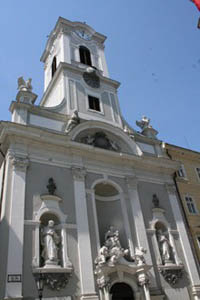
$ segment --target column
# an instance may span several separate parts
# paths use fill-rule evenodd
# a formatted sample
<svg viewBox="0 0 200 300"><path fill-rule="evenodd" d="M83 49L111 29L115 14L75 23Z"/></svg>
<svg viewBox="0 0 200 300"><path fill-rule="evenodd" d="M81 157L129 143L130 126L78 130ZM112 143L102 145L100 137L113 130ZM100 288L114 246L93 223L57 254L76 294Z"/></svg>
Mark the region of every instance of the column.
<svg viewBox="0 0 200 300"><path fill-rule="evenodd" d="M7 265L7 274L6 293L5 298L14 299L22 299L22 281L23 263L24 223L25 194L26 175L26 171L28 164L28 159L25 157L13 155L8 158L11 160L13 169L12 172L11 182L10 201L9 229L9 237ZM10 199L5 199L8 201Z"/></svg>
<svg viewBox="0 0 200 300"><path fill-rule="evenodd" d="M67 234L66 230L67 228L67 224L61 224L61 235L62 247L62 251L63 267L66 268L72 268L72 264L69 259L68 255L67 238Z"/></svg>
<svg viewBox="0 0 200 300"><path fill-rule="evenodd" d="M138 246L143 248L147 250L147 252L145 256L146 263L149 265L153 265L153 263L151 257L150 248L149 248L145 225L141 206L137 187L138 185L138 181L136 177L127 177L128 190L130 199L133 217L135 225L136 234ZM155 275L153 268L151 268L149 272L151 273L151 280L150 285L152 288L156 288Z"/></svg>
<svg viewBox="0 0 200 300"><path fill-rule="evenodd" d="M175 186L172 184L167 184L166 187L168 194L174 217L176 221L177 227L179 233L180 239L181 244L187 266L188 271L191 282L192 288L192 293L194 297L195 300L199 300L200 298L200 280L197 268L195 262L190 244L185 226L184 222L178 202L178 199L177 199Z"/></svg>
<svg viewBox="0 0 200 300"><path fill-rule="evenodd" d="M72 170L74 182L74 190L76 213L77 232L78 240L78 251L79 259L80 277L81 295L81 299L97 299L98 297L95 290L94 277L93 265L91 249L91 243L90 239L89 230L88 218L86 197L85 184L85 177L86 173L85 169L78 167L73 167Z"/></svg>

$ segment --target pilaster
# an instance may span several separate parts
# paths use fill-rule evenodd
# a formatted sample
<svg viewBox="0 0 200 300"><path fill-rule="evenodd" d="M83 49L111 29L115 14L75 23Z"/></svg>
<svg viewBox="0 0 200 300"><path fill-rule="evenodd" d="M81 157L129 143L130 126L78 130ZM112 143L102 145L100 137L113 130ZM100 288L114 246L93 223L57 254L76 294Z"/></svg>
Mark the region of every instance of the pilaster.
<svg viewBox="0 0 200 300"><path fill-rule="evenodd" d="M72 171L74 182L74 191L76 211L77 234L78 236L78 249L79 261L80 275L81 295L81 299L97 299L98 297L96 294L95 290L93 266L92 256L91 249L91 243L90 239L89 230L88 218L86 196L85 183L86 169L79 167L72 167Z"/></svg>
<svg viewBox="0 0 200 300"><path fill-rule="evenodd" d="M5 297L11 299L22 299L22 272L23 262L24 222L25 195L26 171L29 162L27 157L19 155L14 154L10 154L9 159L11 163L12 170L10 199L10 203L9 226L9 242L8 249L7 272L6 293ZM9 278L13 278L12 275L16 275L17 280L9 280Z"/></svg>
<svg viewBox="0 0 200 300"><path fill-rule="evenodd" d="M178 202L178 200L176 194L176 189L174 185L172 184L168 184L167 183L166 188L172 209L173 214L176 221L181 243L187 267L187 268L191 282L192 288L192 294L195 300L199 300L200 298L200 280L197 268L195 262L190 244L185 226L184 222Z"/></svg>
<svg viewBox="0 0 200 300"><path fill-rule="evenodd" d="M137 177L133 176L133 177L130 176L126 178L131 205L133 218L134 220L136 233L137 241L137 245L138 247L142 247L147 250L147 252L145 256L146 262L147 264L152 265L153 265L152 259L150 254L150 250L147 237L146 229L145 225L141 206L138 191L138 181ZM155 289L156 285L155 278L155 274L153 269L152 269L148 272L150 272L152 276L150 276L151 278L150 286Z"/></svg>

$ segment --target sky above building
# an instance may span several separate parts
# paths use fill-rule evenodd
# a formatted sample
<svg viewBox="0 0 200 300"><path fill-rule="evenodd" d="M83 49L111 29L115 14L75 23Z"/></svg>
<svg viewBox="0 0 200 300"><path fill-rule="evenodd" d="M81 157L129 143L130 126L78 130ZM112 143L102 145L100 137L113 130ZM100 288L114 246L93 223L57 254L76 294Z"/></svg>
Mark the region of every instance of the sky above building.
<svg viewBox="0 0 200 300"><path fill-rule="evenodd" d="M85 22L99 32L107 36L105 51L110 77L121 83L118 95L123 116L134 129L139 130L134 122L144 115L150 118L152 126L159 131L158 138L166 142L194 150L200 151L200 86L199 82L200 66L200 31L197 27L198 20L200 13L190 0L169 0L165 1L155 0L103 0L99 1L95 0L44 0L24 1L8 0L2 2L0 7L0 30L1 36L0 59L1 70L0 93L1 106L0 113L0 120L10 120L9 108L11 101L15 99L17 91L17 78L23 75L25 79L32 78L33 92L38 94L37 105L43 94L43 64L39 61L45 46L48 35L54 27L59 16L74 21Z"/></svg>

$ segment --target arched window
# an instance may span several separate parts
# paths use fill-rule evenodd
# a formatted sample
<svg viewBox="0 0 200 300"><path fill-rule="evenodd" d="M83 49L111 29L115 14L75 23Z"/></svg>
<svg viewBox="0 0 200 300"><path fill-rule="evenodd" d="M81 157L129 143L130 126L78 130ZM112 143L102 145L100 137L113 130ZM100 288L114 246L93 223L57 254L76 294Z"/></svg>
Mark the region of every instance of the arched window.
<svg viewBox="0 0 200 300"><path fill-rule="evenodd" d="M52 79L56 71L57 67L56 56L54 56L51 67L52 75Z"/></svg>
<svg viewBox="0 0 200 300"><path fill-rule="evenodd" d="M80 46L79 50L80 56L80 62L87 65L92 66L91 59L91 57L89 49L84 46Z"/></svg>
<svg viewBox="0 0 200 300"><path fill-rule="evenodd" d="M128 284L121 282L122 283L117 283L112 286L110 292L110 293L112 296L111 300L133 300L135 299L134 296L132 289Z"/></svg>

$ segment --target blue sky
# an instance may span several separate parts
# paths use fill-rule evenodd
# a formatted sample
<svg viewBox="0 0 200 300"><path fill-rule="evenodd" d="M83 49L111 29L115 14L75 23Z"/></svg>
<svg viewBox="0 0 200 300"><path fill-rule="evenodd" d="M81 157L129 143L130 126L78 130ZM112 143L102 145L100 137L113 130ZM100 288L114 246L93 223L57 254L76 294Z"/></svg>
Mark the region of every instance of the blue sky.
<svg viewBox="0 0 200 300"><path fill-rule="evenodd" d="M72 21L84 21L97 31L107 36L106 47L106 57L111 78L120 81L119 97L122 113L126 120L137 130L135 123L143 115L150 117L153 127L159 131L158 137L166 142L195 150L200 152L200 140L199 136L200 126L200 86L199 82L200 74L200 32L197 28L197 22L200 14L192 2L188 0L169 0L165 1L157 0L100 0L43 0L25 1L7 0L0 3L0 31L1 35L0 60L1 70L0 93L1 105L0 120L10 120L9 105L14 100L17 92L17 78L23 75L25 79L31 77L34 91L38 96L37 104L43 94L43 66L39 59L46 45L47 36L53 28L59 16L66 18Z"/></svg>

